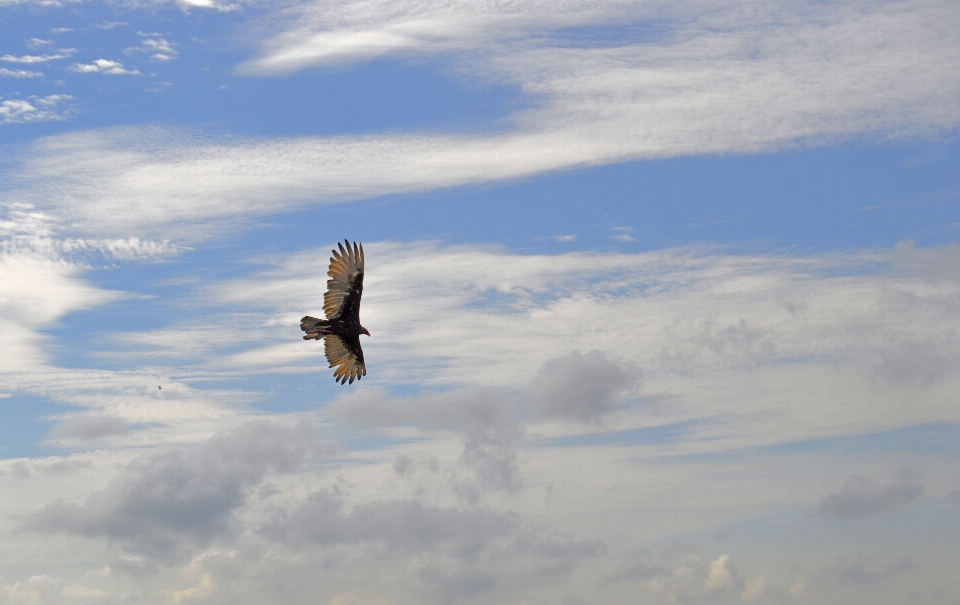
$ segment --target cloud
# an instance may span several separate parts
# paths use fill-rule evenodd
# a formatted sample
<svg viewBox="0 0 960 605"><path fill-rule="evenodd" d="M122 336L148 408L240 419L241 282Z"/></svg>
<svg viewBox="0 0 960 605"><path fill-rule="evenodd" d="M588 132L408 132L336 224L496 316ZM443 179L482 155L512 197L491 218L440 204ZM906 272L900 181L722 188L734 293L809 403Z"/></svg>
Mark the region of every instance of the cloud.
<svg viewBox="0 0 960 605"><path fill-rule="evenodd" d="M622 363L609 359L602 351L593 351L587 354L575 352L547 361L535 377L528 391L535 413L542 417L557 417L582 421L596 421L604 415L616 409L619 403L618 398L623 392L636 386L642 374L640 369L628 363Z"/></svg>
<svg viewBox="0 0 960 605"><path fill-rule="evenodd" d="M887 346L882 353L882 358L877 371L886 380L891 382L925 387L946 376L953 368L955 364L950 356L940 351L937 341L919 342L913 342L909 341L895 342Z"/></svg>
<svg viewBox="0 0 960 605"><path fill-rule="evenodd" d="M99 235L199 238L256 217L322 204L485 183L555 171L631 160L717 153L749 153L829 143L856 138L917 137L952 131L960 122L960 45L951 34L957 11L955 2L888 2L872 5L716 2L706 11L701 4L589 3L569 1L559 6L525 2L512 9L472 3L312 3L291 17L290 29L267 43L265 55L245 67L264 73L283 73L318 63L360 60L382 52L441 53L458 61L457 73L520 88L531 104L505 122L507 128L480 135L400 133L360 136L247 139L205 136L144 126L66 134L36 142L19 155L25 160L13 176L22 199L70 217L80 230L100 230ZM572 43L567 28L620 23L656 24L611 37L610 32L592 29ZM127 72L119 63L102 60L74 68L92 72ZM613 235L627 241L627 231Z"/></svg>
<svg viewBox="0 0 960 605"><path fill-rule="evenodd" d="M100 73L110 75L137 75L140 73L137 69L131 70L125 69L120 62L112 60L98 59L88 64L77 63L70 66L70 70L79 73Z"/></svg>
<svg viewBox="0 0 960 605"><path fill-rule="evenodd" d="M12 70L5 68L0 68L0 77L30 78L37 78L44 77L43 72L24 70Z"/></svg>
<svg viewBox="0 0 960 605"><path fill-rule="evenodd" d="M372 399L329 408L340 420L409 426L454 426L447 407L457 408L464 389L487 389L511 402L543 371L543 384L570 398L528 400L535 422L556 425L556 431L584 431L583 418L603 419L608 431L687 421L681 447L710 449L868 433L932 422L956 422L952 392L957 386L957 373L946 373L921 391L911 382L894 387L877 373L887 345L870 336L905 329L918 341L935 340L940 351L956 347L960 309L957 285L888 271L882 250L806 256L726 254L722 249L696 247L635 254L516 254L495 247L365 242L369 270L364 295L364 323L376 336L363 344L373 380L449 391L436 402ZM312 372L322 352L288 340L303 313L316 313L326 284L312 279L317 267L327 264L328 248L265 260L262 272L211 286L202 296L218 309L262 309L263 342L217 363L246 372ZM608 363L583 360L613 386L567 366L548 374L547 361L573 354L571 343L580 351L603 351ZM565 371L596 387L594 396L574 397L577 388L561 381ZM643 401L607 416L637 390L636 368L643 368ZM943 247L928 258L935 264L950 251Z"/></svg>
<svg viewBox="0 0 960 605"><path fill-rule="evenodd" d="M158 34L154 33L137 32L143 39L142 46L128 48L127 51L134 51L143 52L149 54L152 59L163 62L171 60L178 56L178 51L165 39Z"/></svg>
<svg viewBox="0 0 960 605"><path fill-rule="evenodd" d="M65 586L61 591L62 595L72 598L81 599L104 598L107 594L105 591L88 587L83 585L76 584L74 585Z"/></svg>
<svg viewBox="0 0 960 605"><path fill-rule="evenodd" d="M307 457L318 453L321 449L308 423L288 427L265 421L253 421L216 436L195 449L169 449L147 453L133 460L102 490L94 492L81 505L59 501L28 517L25 528L42 532L65 532L114 541L130 552L166 560L185 556L191 548L204 546L228 530L230 513L243 504L250 489L259 484L268 472L289 472L297 469Z"/></svg>
<svg viewBox="0 0 960 605"><path fill-rule="evenodd" d="M53 40L47 40L36 38L32 38L27 42L27 46L34 49L44 46L53 44Z"/></svg>
<svg viewBox="0 0 960 605"><path fill-rule="evenodd" d="M343 593L332 596L327 605L387 605L388 601L385 599L364 599L352 593Z"/></svg>
<svg viewBox="0 0 960 605"><path fill-rule="evenodd" d="M525 523L515 514L481 509L429 505L418 499L382 500L358 503L349 508L338 490L324 489L311 495L289 511L281 512L258 530L272 544L282 544L302 557L312 552L329 552L330 564L341 577L356 574L355 567L338 553L362 553L359 561L379 560L377 577L372 577L367 585L368 591L392 583L382 581L396 574L398 582L392 584L391 594L396 595L401 586L419 602L445 602L481 596L503 603L502 595L517 595L532 589L539 592L549 585L563 585L567 577L579 567L606 554L606 547L600 540L585 540Z"/></svg>
<svg viewBox="0 0 960 605"><path fill-rule="evenodd" d="M69 106L74 97L67 95L48 95L44 97L31 96L26 99L9 99L0 101L0 124L6 124L64 120L74 112ZM64 110L57 107L62 104L69 105Z"/></svg>
<svg viewBox="0 0 960 605"><path fill-rule="evenodd" d="M840 491L828 495L822 498L819 507L820 512L825 515L840 519L864 515L882 511L898 505L908 504L922 495L923 487L918 474L908 468L903 468L886 484L878 485L867 477L860 475L851 476L844 483Z"/></svg>
<svg viewBox="0 0 960 605"><path fill-rule="evenodd" d="M498 538L515 530L516 521L509 515L480 510L472 511L424 506L422 502L414 500L375 502L356 505L348 513L344 512L342 498L334 491L326 490L311 495L294 510L268 523L261 530L266 536L295 548L307 545L329 546L363 543L375 543L388 550L407 556L414 556L420 553L448 552L460 558L469 558Z"/></svg>
<svg viewBox="0 0 960 605"><path fill-rule="evenodd" d="M453 430L461 433L464 444L458 463L475 471L479 489L513 491L520 486L516 448L524 434L519 421L516 402L500 390L476 388L452 390L440 393L422 393L414 397L399 399L385 399L381 393L367 391L343 397L327 406L324 411L331 417L351 426L396 427L417 427L431 432ZM461 484L460 488L466 497L477 500L476 487ZM411 463L406 463L400 468L407 470Z"/></svg>
<svg viewBox="0 0 960 605"><path fill-rule="evenodd" d="M611 230L617 233L610 238L620 242L628 242L635 241L635 238L629 233L632 233L633 229L632 227L612 227Z"/></svg>
<svg viewBox="0 0 960 605"><path fill-rule="evenodd" d="M838 588L849 594L864 593L891 592L906 577L923 574L916 560L906 555L883 552L866 555L861 553L840 555L825 565L809 573L803 582L803 596L822 597Z"/></svg>
<svg viewBox="0 0 960 605"><path fill-rule="evenodd" d="M0 61L18 63L33 64L68 58L78 51L72 48L66 49L60 49L57 54L49 55L32 55L14 56L8 54L0 57Z"/></svg>
<svg viewBox="0 0 960 605"><path fill-rule="evenodd" d="M565 131L582 144L605 141L608 153L671 154L755 151L865 132L893 133L955 127L959 106L941 87L957 90L960 80L953 74L960 61L960 46L946 36L948 24L956 20L956 7L948 2L893 2L877 5L714 2L659 3L593 2L527 3L506 5L457 2L317 2L298 7L286 30L265 42L263 56L240 66L243 72L266 74L286 73L311 66L368 60L381 55L443 55L460 60L459 73L521 86L529 96L542 102L516 119L534 131ZM570 28L582 33L571 43Z"/></svg>
<svg viewBox="0 0 960 605"><path fill-rule="evenodd" d="M614 590L613 594L624 596L629 595L644 602L661 603L735 603L760 599L764 602L789 602L789 599L777 600L764 598L781 596L786 593L762 577L748 583L740 574L731 554L725 553L713 558L706 558L692 545L681 547L675 546L661 550L658 557L659 562L653 563L643 557L627 556L625 564L618 570L606 577L605 582Z"/></svg>
<svg viewBox="0 0 960 605"><path fill-rule="evenodd" d="M121 418L98 415L81 415L71 417L57 425L51 430L50 437L54 439L76 439L80 441L89 441L124 433L129 430L129 424Z"/></svg>

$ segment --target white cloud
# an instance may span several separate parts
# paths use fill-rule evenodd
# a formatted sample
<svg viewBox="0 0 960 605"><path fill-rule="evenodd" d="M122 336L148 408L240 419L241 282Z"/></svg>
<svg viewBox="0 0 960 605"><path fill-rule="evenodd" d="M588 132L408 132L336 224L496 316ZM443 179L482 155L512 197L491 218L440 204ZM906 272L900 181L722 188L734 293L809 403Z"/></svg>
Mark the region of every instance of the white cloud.
<svg viewBox="0 0 960 605"><path fill-rule="evenodd" d="M49 55L32 55L14 56L8 54L0 57L0 61L18 63L33 64L68 58L78 51L72 48L66 49L60 49L57 54Z"/></svg>
<svg viewBox="0 0 960 605"><path fill-rule="evenodd" d="M27 78L35 78L44 77L43 72L24 70L12 70L5 68L0 68L0 76L4 77Z"/></svg>
<svg viewBox="0 0 960 605"><path fill-rule="evenodd" d="M956 422L951 396L960 378L952 361L927 382L919 383L882 374L899 342L889 336L908 330L916 343L932 342L939 351L953 350L960 339L957 279L929 283L921 270L908 276L883 269L885 261L896 256L872 253L800 257L726 255L716 250L694 249L638 254L515 255L495 248L366 243L368 271L362 320L374 335L363 343L372 385L404 383L449 388L497 388L507 401L524 391L542 420L536 431L544 438L598 431L588 426L600 419L605 431L696 421L676 443L658 444L659 452L713 451L839 435L862 434L932 422ZM199 296L210 309L209 320L144 334L131 334L120 349L174 359L182 342L182 357L212 370L234 372L314 372L323 367L322 349L292 338L301 315L316 313L326 284L313 278L317 266L327 266L328 249L298 253L249 278L207 286ZM240 321L252 327L245 348L215 357L217 330ZM925 263L935 267L952 254L948 247L927 255ZM638 368L643 368L644 389L637 389ZM365 407L356 402L347 405L357 413ZM374 415L392 419L386 408Z"/></svg>
<svg viewBox="0 0 960 605"><path fill-rule="evenodd" d="M114 29L118 27L128 26L128 23L124 22L108 21L99 24L95 24L92 26L99 29L108 30Z"/></svg>
<svg viewBox="0 0 960 605"><path fill-rule="evenodd" d="M600 5L579 0L516 3L447 1L412 2L408 1L338 2L320 0L300 5L289 11L290 28L267 42L264 56L246 65L242 69L257 72L286 72L310 66L361 60L392 53L433 53L483 49L487 45L496 45L502 41L529 38L558 28L615 22L630 15L630 2L612 1Z"/></svg>
<svg viewBox="0 0 960 605"><path fill-rule="evenodd" d="M639 3L533 2L518 4L455 2L317 2L301 7L287 30L266 42L264 56L240 67L251 73L283 73L314 65L364 60L383 54L441 54L464 58L460 71L501 83L517 84L540 104L516 119L529 130L563 132L573 139L604 141L607 153L643 156L654 147L669 155L703 152L751 151L852 136L861 132L911 135L956 126L960 109L956 101L960 78L960 47L948 32L959 16L952 2L890 2L877 5L740 2ZM611 44L603 26L637 25L636 35L628 32ZM594 27L572 44L564 29ZM604 42L591 45L590 32Z"/></svg>
<svg viewBox="0 0 960 605"><path fill-rule="evenodd" d="M612 227L611 230L615 232L615 235L611 236L611 239L621 242L628 242L635 241L635 239L631 234L634 228L630 227Z"/></svg>
<svg viewBox="0 0 960 605"><path fill-rule="evenodd" d="M394 31L396 23L412 23L443 38L438 42L425 32L409 44L404 36L385 44L447 53L461 43L494 50L470 53L461 70L496 83L519 86L534 104L506 122L514 128L485 136L398 134L244 140L206 137L151 128L130 128L67 134L40 141L19 155L26 160L12 178L23 186L17 196L67 216L81 229L166 238L176 231L191 239L236 226L236 221L323 203L339 203L381 195L462 186L604 163L705 153L747 153L836 141L861 136L885 138L923 136L956 128L960 121L960 44L950 32L957 19L955 2L855 4L851 5L717 3L709 5L638 5L524 4L515 9L467 4L318 3L286 34L276 37L265 57L252 65L276 73L324 60L355 60L370 27ZM653 19L655 35L609 44L574 44L558 33L530 39L529 32L593 23L622 23L626 12L635 20ZM120 74L123 66L103 59L74 69ZM324 39L317 54L310 49L316 35ZM631 235L625 231L613 236L625 241Z"/></svg>
<svg viewBox="0 0 960 605"><path fill-rule="evenodd" d="M134 51L143 52L149 54L152 59L163 62L168 61L177 57L178 51L165 39L158 34L154 33L137 32L143 39L142 46L128 48L127 51Z"/></svg>
<svg viewBox="0 0 960 605"><path fill-rule="evenodd" d="M44 46L53 44L53 40L47 40L36 38L32 38L27 42L27 46L34 49Z"/></svg>
<svg viewBox="0 0 960 605"><path fill-rule="evenodd" d="M73 113L70 103L75 98L69 95L48 95L44 97L31 96L26 99L8 99L0 102L0 124L64 120ZM67 105L67 108L60 108L59 105Z"/></svg>
<svg viewBox="0 0 960 605"><path fill-rule="evenodd" d="M435 383L446 390L397 397L365 383L311 413L286 416L245 425L234 397L214 418L205 392L163 398L189 388L183 383L146 384L146 372L118 376L86 372L70 378L83 387L85 409L62 416L52 435L94 451L62 458L0 462L1 489L23 494L11 511L38 531L15 531L0 517L0 538L48 556L16 570L49 567L50 552L75 563L60 577L47 578L51 603L63 598L63 586L82 586L136 602L136 595L157 595L141 602L206 595L205 599L242 604L269 601L330 603L344 595L428 604L457 602L764 602L789 599L782 587L802 584L810 602L859 602L841 597L852 587L871 597L873 585L884 594L866 601L886 605L904 601L923 581L952 596L957 588L932 566L941 554L926 546L911 571L899 562L908 545L888 556L855 558L825 567L834 532L854 524L802 516L821 494L837 493L848 475L884 476L887 459L747 448L955 419L956 374L952 369L926 386L876 376L886 341L875 335L908 328L921 339L936 333L948 344L960 338L959 282L949 268L952 249L873 251L788 258L780 255L725 255L720 249L668 250L643 254L516 254L494 247L368 242L364 321L373 327L368 356L372 381ZM243 308L250 348L315 345L297 340L296 320L322 297L323 281L309 279L326 262L327 248L276 258L246 278L205 285L181 294L214 317ZM743 545L747 519L804 533L814 551ZM244 366L219 354L179 366L181 375L216 376L204 364L251 372L287 367L268 348L258 364ZM617 435L691 423L667 438L616 443L557 442L572 437ZM953 459L922 457L928 484L956 487ZM46 584L30 581L31 570L3 578L9 596L39 595ZM5 228L8 234L56 231L33 211ZM312 428L343 439L332 458L322 436L300 434L289 416L310 417ZM707 547L640 548L681 534L686 542L705 531ZM172 348L182 336L187 349L205 336L173 330L148 336ZM164 441L136 424L174 422ZM709 538L727 523L736 538L721 549ZM893 527L867 526L866 537L888 541ZM146 357L143 366L173 367L166 359ZM644 367L642 392L631 370ZM193 446L170 445L170 432ZM196 325L217 333L218 323Z"/></svg>
<svg viewBox="0 0 960 605"><path fill-rule="evenodd" d="M244 415L229 412L223 400L243 401L244 394L207 391L202 393L154 368L122 371L56 367L53 360L60 352L60 321L69 314L87 310L128 297L123 293L99 288L85 279L91 261L147 260L176 252L165 242L146 242L133 238L122 240L82 240L57 238L59 222L23 204L11 206L0 217L0 354L5 360L0 369L0 391L49 398L91 410L89 414L66 414L52 436L66 446L84 447L84 441L97 440L115 445L201 439L221 427L216 425ZM139 432L124 432L121 423L150 425ZM197 424L185 431L177 427L186 420ZM210 424L196 433L196 428L205 423L204 416ZM161 383L166 390L156 389Z"/></svg>
<svg viewBox="0 0 960 605"><path fill-rule="evenodd" d="M140 73L137 69L131 70L125 69L120 62L112 60L98 59L88 64L78 63L70 66L70 70L79 73L100 73L110 75L137 75Z"/></svg>

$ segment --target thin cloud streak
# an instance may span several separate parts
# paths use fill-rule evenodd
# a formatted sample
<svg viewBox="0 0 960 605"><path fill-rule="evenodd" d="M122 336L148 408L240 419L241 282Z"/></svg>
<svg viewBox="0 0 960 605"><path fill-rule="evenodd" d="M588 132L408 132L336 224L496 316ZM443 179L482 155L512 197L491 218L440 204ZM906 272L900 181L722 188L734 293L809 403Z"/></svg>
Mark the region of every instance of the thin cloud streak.
<svg viewBox="0 0 960 605"><path fill-rule="evenodd" d="M463 68L484 80L519 85L537 106L510 117L508 131L482 135L410 133L356 136L254 139L218 138L157 128L130 127L67 134L43 139L23 150L22 161L12 169L6 194L65 216L80 232L172 238L174 229L183 240L196 241L239 226L251 218L322 204L343 203L377 196L473 185L607 163L698 154L752 153L835 142L857 137L889 138L925 136L960 126L960 45L949 32L958 19L955 4L934 2L921 5L885 4L874 9L836 8L805 16L759 13L755 23L694 24L665 39L594 48L521 45L476 58Z"/></svg>

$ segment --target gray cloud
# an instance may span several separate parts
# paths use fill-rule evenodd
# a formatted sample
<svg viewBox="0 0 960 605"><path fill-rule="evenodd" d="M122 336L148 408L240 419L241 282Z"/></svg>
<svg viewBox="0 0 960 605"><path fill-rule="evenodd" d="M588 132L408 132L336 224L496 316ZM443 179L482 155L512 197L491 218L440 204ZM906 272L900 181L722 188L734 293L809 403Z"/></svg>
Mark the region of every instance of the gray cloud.
<svg viewBox="0 0 960 605"><path fill-rule="evenodd" d="M594 421L617 408L619 395L639 384L642 374L639 368L631 364L610 359L602 351L593 351L586 354L575 352L547 361L534 379L527 392L535 415L542 417L552 417L584 421Z"/></svg>
<svg viewBox="0 0 960 605"><path fill-rule="evenodd" d="M923 487L918 474L908 468L903 468L887 483L881 486L863 475L855 475L848 478L839 491L825 496L819 504L819 509L822 514L840 519L878 512L900 504L906 504L915 500L923 493Z"/></svg>
<svg viewBox="0 0 960 605"><path fill-rule="evenodd" d="M937 343L930 341L925 342L903 341L892 345L882 350L881 361L877 370L883 379L894 382L923 387L928 386L947 375L951 370L954 364L952 358L941 353Z"/></svg>
<svg viewBox="0 0 960 605"><path fill-rule="evenodd" d="M646 581L657 578L667 578L673 576L674 571L664 565L640 561L628 565L624 565L606 577L605 581L612 583L637 580Z"/></svg>
<svg viewBox="0 0 960 605"><path fill-rule="evenodd" d="M918 563L913 559L904 555L871 557L861 553L839 557L829 564L810 573L805 583L810 592L829 591L832 585L854 590L889 586L897 577L917 572L919 568Z"/></svg>
<svg viewBox="0 0 960 605"><path fill-rule="evenodd" d="M478 388L453 390L440 393L424 393L410 398L386 400L380 392L368 391L345 397L327 406L324 412L350 426L401 427L416 427L435 431L452 430L461 434L464 446L459 462L476 472L480 489L513 490L519 487L519 468L515 447L523 438L524 430L520 421L517 402L500 390ZM472 499L477 497L476 489L464 484L461 488L462 495Z"/></svg>
<svg viewBox="0 0 960 605"><path fill-rule="evenodd" d="M705 557L695 546L678 544L666 548L658 555L659 562L654 563L637 554L627 557L613 572L604 574L603 583L624 602L677 603L733 603L754 599L762 593L773 594L779 592L775 586L755 585L751 592L747 581L741 576L731 555L727 553Z"/></svg>
<svg viewBox="0 0 960 605"><path fill-rule="evenodd" d="M124 433L130 429L129 424L122 418L99 415L78 415L67 419L52 428L50 432L50 439L76 439L82 441L89 441Z"/></svg>
<svg viewBox="0 0 960 605"><path fill-rule="evenodd" d="M453 430L461 433L464 443L460 463L477 471L478 488L511 491L521 486L516 448L524 438L523 403L529 399L532 415L537 418L557 418L582 421L595 421L618 407L620 394L637 385L642 374L640 369L628 363L611 360L603 352L593 351L587 354L576 352L546 362L522 397L509 396L504 390L485 388L460 389L437 393L423 393L411 398L386 400L378 391L357 392L327 406L324 412L349 426L397 427L410 426L431 430ZM405 457L395 462L394 469L401 475L411 471L413 461ZM474 486L462 485L460 494L475 501L479 497Z"/></svg>
<svg viewBox="0 0 960 605"><path fill-rule="evenodd" d="M367 502L349 507L337 489L324 489L312 495L288 512L280 512L258 532L272 544L281 544L306 558L315 553L325 553L338 573L355 573L341 553L350 553L363 562L377 561L378 574L394 573L403 578L408 590L421 595L413 601L444 603L467 602L481 595L489 602L505 602L500 596L522 594L526 589L542 590L548 586L565 582L568 575L580 565L605 554L606 546L600 540L585 540L522 523L520 516L510 512L431 505L415 498Z"/></svg>
<svg viewBox="0 0 960 605"><path fill-rule="evenodd" d="M291 512L282 514L261 528L261 533L292 548L300 548L310 545L328 546L354 544L375 544L392 553L410 553L447 551L462 557L470 557L486 546L489 542L514 531L516 518L509 514L480 510L467 510L430 506L413 499L373 502L356 505L347 513L341 494L335 489L327 489L313 494Z"/></svg>
<svg viewBox="0 0 960 605"><path fill-rule="evenodd" d="M191 449L168 449L143 455L130 463L103 489L92 494L81 504L55 502L27 518L24 528L44 532L60 531L116 541L127 551L162 559L174 559L183 556L189 547L203 546L228 529L230 513L244 503L249 489L257 485L269 471L283 472L295 470L308 456L320 450L308 422L288 427L264 421L252 421L228 432L213 437L201 446Z"/></svg>
<svg viewBox="0 0 960 605"><path fill-rule="evenodd" d="M952 243L942 246L926 248L918 248L912 240L897 244L887 256L891 267L891 272L895 275L915 277L919 276L931 282L952 282L960 285L960 244Z"/></svg>

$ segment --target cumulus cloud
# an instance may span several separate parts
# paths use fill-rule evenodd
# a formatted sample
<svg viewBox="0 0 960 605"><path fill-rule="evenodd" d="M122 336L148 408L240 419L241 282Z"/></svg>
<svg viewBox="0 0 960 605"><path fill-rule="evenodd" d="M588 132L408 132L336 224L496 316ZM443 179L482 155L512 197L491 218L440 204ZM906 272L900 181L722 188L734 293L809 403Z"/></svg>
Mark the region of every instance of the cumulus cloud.
<svg viewBox="0 0 960 605"><path fill-rule="evenodd" d="M30 516L25 525L28 529L44 532L65 532L114 541L130 552L166 560L179 557L227 532L231 513L244 503L250 489L259 484L268 472L289 472L297 469L308 457L322 451L310 425L304 422L290 428L265 421L253 421L230 431L215 436L195 449L171 449L144 454L129 464L102 490L93 493L81 504L57 502Z"/></svg>
<svg viewBox="0 0 960 605"><path fill-rule="evenodd" d="M879 485L866 476L856 475L849 477L838 492L829 494L821 499L819 509L822 514L839 519L860 516L885 510L898 505L908 504L922 495L923 489L919 474L907 468L903 468L887 483Z"/></svg>
<svg viewBox="0 0 960 605"><path fill-rule="evenodd" d="M9 99L0 101L0 124L35 122L64 120L74 112L69 103L75 99L70 95L48 95L43 97L31 96L26 99Z"/></svg>
<svg viewBox="0 0 960 605"><path fill-rule="evenodd" d="M530 403L531 419L564 430L584 432L583 419L602 419L608 431L687 422L682 447L723 448L883 430L932 422L955 422L951 391L956 385L956 373L945 374L919 394L913 384L894 389L876 373L886 349L874 336L907 326L914 340L935 340L944 352L960 339L960 288L949 280L930 286L921 278L887 272L883 253L868 252L822 256L738 255L700 248L633 254L515 254L491 247L369 243L365 247L370 270L364 301L364 322L377 336L364 345L366 355L379 364L374 379L442 389L493 388L512 402L529 385L528 398L499 409ZM237 309L261 308L277 335L264 331L266 341L220 363L247 371L313 371L321 351L282 340L322 297L325 284L312 279L317 266L325 264L330 250L322 249L266 261L268 267L252 276L212 286L203 297ZM392 403L374 398L351 411L334 403L329 412L344 421L411 423L418 414L434 427L453 423L446 405L436 404L436 416L418 411L425 400ZM579 357L601 380L573 368L571 342L581 351L603 350L605 358ZM637 393L642 366L643 392L661 404L628 406L615 415L608 414ZM566 372L595 387L595 395L577 396L577 380L563 381ZM446 394L451 408L461 407L454 394ZM903 307L897 301L903 296L915 302ZM552 358L556 372L544 366Z"/></svg>
<svg viewBox="0 0 960 605"><path fill-rule="evenodd" d="M63 597L62 587L81 586L123 596L117 585L187 603L191 595L227 602L264 602L279 589L290 603L304 595L323 604L342 594L422 603L543 601L760 602L789 601L784 572L755 550L742 557L730 540L722 551L622 558L622 547L713 526L802 502L836 457L791 456L746 448L932 421L954 422L956 388L949 373L923 389L907 385L903 394L875 376L883 346L869 336L907 322L921 341L931 334L953 341L957 289L952 281L891 269L882 250L803 256L731 254L713 247L630 254L518 254L497 247L370 242L365 321L388 345L367 352L381 367L371 379L434 381L439 390L398 397L367 382L312 415L329 434L365 442L316 468L307 463L315 437L301 439L293 428L237 429L205 442L136 455L114 449L112 439L147 447L161 441L138 440L146 422L175 420L181 440L199 441L211 425L235 424L238 416L208 416L212 393L190 391L184 383L138 372L70 374L90 412L68 415L57 429L84 447L112 446L85 456L97 465L71 466L77 460L7 461L0 466L3 489L27 487L30 531L15 538L83 552L87 560L110 560L111 575L69 576L53 582L51 602ZM303 309L321 299L324 284L303 279L330 254L326 248L259 260L257 273L183 293L215 314L245 309L255 366L302 371L257 347L290 338ZM147 334L162 349L193 348L218 329L198 321ZM847 484L845 500L906 501L911 479ZM54 233L58 226L34 209L21 206L16 219L0 223L8 239ZM870 586L888 564L849 565L823 580L834 591ZM669 394L662 410L646 405L622 406L642 384L644 393ZM178 374L222 379L203 360ZM549 439L586 432L600 435L596 445ZM680 437L662 440L666 422L689 422ZM811 602L838 602L832 591L823 599L807 579ZM11 255L37 254L24 243L6 248ZM923 259L936 267L947 250L933 250ZM38 312L67 298L37 298ZM564 400L584 382L596 391ZM3 581L19 587L27 599L25 576ZM917 304L898 306L899 294L909 294ZM21 392L20 383L2 382L3 391ZM886 599L892 604L909 592L906 587ZM533 400L534 386L551 397ZM609 444L624 433L640 435ZM123 346L140 347L133 335Z"/></svg>
<svg viewBox="0 0 960 605"><path fill-rule="evenodd" d="M272 539L296 547L313 544L321 546L362 543L376 543L388 550L410 555L426 552L448 551L458 557L470 557L499 537L514 531L517 522L512 516L483 510L474 511L426 506L418 500L404 500L358 504L345 513L342 499L336 491L324 490L310 496L294 510L275 519L264 526L261 531Z"/></svg>
<svg viewBox="0 0 960 605"><path fill-rule="evenodd" d="M349 425L384 427L416 427L430 431L454 430L462 434L463 448L459 463L476 471L479 488L512 491L520 485L516 448L524 434L519 418L516 401L501 390L476 388L452 390L440 393L423 393L417 396L401 399L388 399L376 392L361 393L344 397L326 407L325 413ZM461 486L467 496L476 499L471 486ZM400 468L405 471L409 470L409 461Z"/></svg>
<svg viewBox="0 0 960 605"><path fill-rule="evenodd" d="M534 379L528 391L535 413L543 417L557 417L585 421L594 421L617 408L619 396L625 391L636 386L642 374L639 367L609 359L602 351L593 351L587 354L575 352L547 361Z"/></svg>
<svg viewBox="0 0 960 605"><path fill-rule="evenodd" d="M386 500L358 503L349 508L338 490L326 489L310 495L293 509L279 513L258 531L273 544L281 544L304 555L311 550L334 554L330 563L342 573L356 573L348 563L333 562L337 552L363 552L365 561L372 557L380 561L380 573L393 575L398 567L398 576L414 579L400 582L421 601L442 602L480 596L501 601L496 595L517 594L530 589L541 592L548 583L563 585L563 578L581 565L606 554L606 547L601 541L580 539L525 523L515 514L482 509L430 505L416 499ZM371 581L374 586L383 584L379 578Z"/></svg>
<svg viewBox="0 0 960 605"><path fill-rule="evenodd" d="M675 546L660 551L657 562L631 557L616 571L606 576L604 581L621 597L642 595L643 602L664 603L732 603L756 600L761 597L777 596L785 593L762 577L748 583L741 575L731 555L727 553L712 557L704 557L695 546L689 545L682 547Z"/></svg>
<svg viewBox="0 0 960 605"><path fill-rule="evenodd" d="M70 66L70 70L79 73L98 73L110 75L137 75L140 73L137 69L131 70L126 70L119 61L109 60L100 58L88 64L77 63Z"/></svg>

